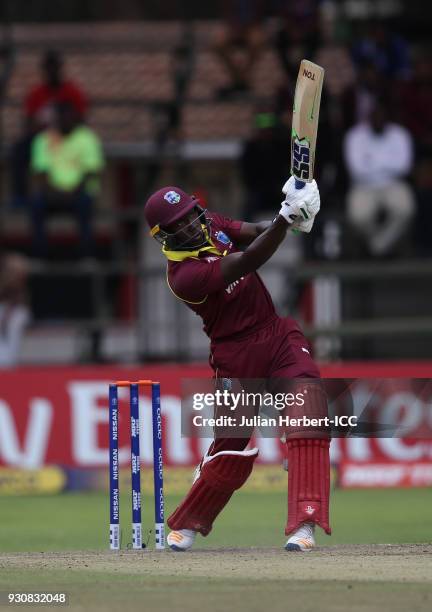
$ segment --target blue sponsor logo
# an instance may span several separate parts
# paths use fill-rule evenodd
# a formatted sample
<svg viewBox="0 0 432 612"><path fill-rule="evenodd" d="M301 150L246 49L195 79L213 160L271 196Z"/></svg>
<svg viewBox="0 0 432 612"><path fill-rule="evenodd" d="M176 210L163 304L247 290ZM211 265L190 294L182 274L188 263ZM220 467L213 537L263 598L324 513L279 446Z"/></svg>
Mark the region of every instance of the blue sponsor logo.
<svg viewBox="0 0 432 612"><path fill-rule="evenodd" d="M164 199L170 204L176 204L180 202L181 197L177 192L173 191L169 191L164 195Z"/></svg>
<svg viewBox="0 0 432 612"><path fill-rule="evenodd" d="M311 163L310 146L306 139L300 140L297 138L292 138L292 174L297 178L303 180L309 180L311 172Z"/></svg>
<svg viewBox="0 0 432 612"><path fill-rule="evenodd" d="M231 242L229 238L224 232L220 231L217 231L215 235L216 239L223 244L227 245Z"/></svg>

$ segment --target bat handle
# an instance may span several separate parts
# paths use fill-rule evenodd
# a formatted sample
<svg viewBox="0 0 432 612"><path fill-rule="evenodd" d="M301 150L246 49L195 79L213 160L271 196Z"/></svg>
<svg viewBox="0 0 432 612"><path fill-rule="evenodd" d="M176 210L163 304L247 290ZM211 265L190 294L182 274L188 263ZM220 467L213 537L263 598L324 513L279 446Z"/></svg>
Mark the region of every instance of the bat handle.
<svg viewBox="0 0 432 612"><path fill-rule="evenodd" d="M296 177L295 180L295 188L298 190L303 189L306 183L304 181L298 180ZM293 229L292 232L298 234L299 232L297 229Z"/></svg>

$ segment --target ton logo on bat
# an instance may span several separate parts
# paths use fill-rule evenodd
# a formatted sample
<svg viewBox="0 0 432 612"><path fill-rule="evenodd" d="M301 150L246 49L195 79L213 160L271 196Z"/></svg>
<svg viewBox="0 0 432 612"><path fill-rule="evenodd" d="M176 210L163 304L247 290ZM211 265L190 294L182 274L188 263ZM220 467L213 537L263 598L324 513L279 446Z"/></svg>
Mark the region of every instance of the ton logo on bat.
<svg viewBox="0 0 432 612"><path fill-rule="evenodd" d="M315 74L313 72L306 69L304 69L303 72L303 76L305 76L310 79L314 81L315 79Z"/></svg>

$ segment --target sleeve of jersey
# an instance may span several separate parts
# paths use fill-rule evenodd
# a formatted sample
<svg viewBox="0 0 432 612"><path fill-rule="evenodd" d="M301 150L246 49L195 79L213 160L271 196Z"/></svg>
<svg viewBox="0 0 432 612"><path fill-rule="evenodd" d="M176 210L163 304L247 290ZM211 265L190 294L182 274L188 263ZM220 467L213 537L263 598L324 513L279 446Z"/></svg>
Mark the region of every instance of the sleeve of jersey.
<svg viewBox="0 0 432 612"><path fill-rule="evenodd" d="M221 272L221 258L211 258L199 260L188 260L182 263L178 271L173 278L169 279L170 287L176 296L184 301L192 303L197 303L204 302L208 295L223 289L226 285Z"/></svg>
<svg viewBox="0 0 432 612"><path fill-rule="evenodd" d="M212 212L212 217L217 224L221 226L223 231L227 234L234 244L240 241L240 232L243 221L234 220L228 217L223 216Z"/></svg>

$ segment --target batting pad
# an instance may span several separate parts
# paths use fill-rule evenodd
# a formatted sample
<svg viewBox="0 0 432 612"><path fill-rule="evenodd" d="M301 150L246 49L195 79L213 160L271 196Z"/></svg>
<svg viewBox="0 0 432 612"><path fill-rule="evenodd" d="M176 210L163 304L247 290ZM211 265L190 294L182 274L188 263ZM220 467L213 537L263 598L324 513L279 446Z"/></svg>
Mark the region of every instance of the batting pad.
<svg viewBox="0 0 432 612"><path fill-rule="evenodd" d="M312 522L321 526L326 533L330 535L331 531L329 523L329 499L330 481L329 440L317 439L293 439L287 441L288 469L288 516L285 534L289 535L305 522Z"/></svg>
<svg viewBox="0 0 432 612"><path fill-rule="evenodd" d="M192 529L199 532L205 536L211 531L213 522L228 502L234 491L242 486L249 476L252 470L254 462L258 455L258 448L247 451L222 451L211 456L207 456L203 462L200 475L193 485L187 496L180 505L168 519L168 525L172 530L187 529Z"/></svg>

